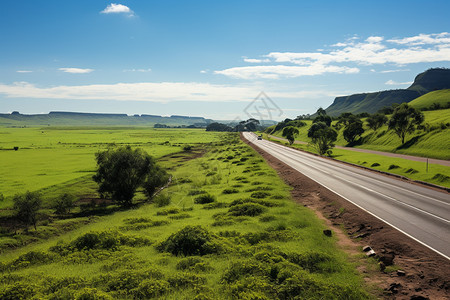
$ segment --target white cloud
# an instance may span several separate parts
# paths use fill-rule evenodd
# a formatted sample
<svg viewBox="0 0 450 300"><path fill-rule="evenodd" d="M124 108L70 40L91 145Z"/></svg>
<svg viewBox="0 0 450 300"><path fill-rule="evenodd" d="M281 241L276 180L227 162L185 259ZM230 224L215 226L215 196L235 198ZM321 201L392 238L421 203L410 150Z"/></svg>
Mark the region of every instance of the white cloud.
<svg viewBox="0 0 450 300"><path fill-rule="evenodd" d="M384 83L387 85L410 85L414 82L396 82L392 80L388 80L388 81Z"/></svg>
<svg viewBox="0 0 450 300"><path fill-rule="evenodd" d="M284 65L262 66L239 67L231 68L219 71L215 71L216 74L220 74L239 79L251 79L255 78L270 79L277 79L281 77L285 77L289 78L303 76L307 76L320 75L326 73L358 73L360 69L354 68L331 66L327 66L319 64L308 66L288 66Z"/></svg>
<svg viewBox="0 0 450 300"><path fill-rule="evenodd" d="M93 72L94 71L93 69L89 69L73 68L59 68L58 70L62 71L66 73L80 74L84 74Z"/></svg>
<svg viewBox="0 0 450 300"><path fill-rule="evenodd" d="M383 41L384 38L382 37L376 36L372 36L368 38L367 37L366 42L371 43L381 43L379 42Z"/></svg>
<svg viewBox="0 0 450 300"><path fill-rule="evenodd" d="M115 14L119 13L123 13L127 14L131 16L134 15L134 12L128 7L124 5L112 3L106 7L101 13L106 14L114 13Z"/></svg>
<svg viewBox="0 0 450 300"><path fill-rule="evenodd" d="M309 75L319 75L327 73L357 73L360 66L366 66L392 64L399 66L418 63L445 62L450 62L450 33L444 32L442 33L425 35L421 34L417 36L401 39L393 39L387 40L379 36L370 36L365 40L361 40L357 37L350 38L344 43L337 43L332 46L337 47L327 51L305 52L271 52L263 56L267 59L252 59L244 58L244 62L255 63L272 63L272 65L266 65L228 68L224 70L215 71L216 74L220 74L235 78L248 79L272 79L284 77L295 77ZM388 70L382 73L392 72Z"/></svg>
<svg viewBox="0 0 450 300"><path fill-rule="evenodd" d="M150 72L153 70L150 68L146 69L127 69L122 71L125 72L138 72L145 73Z"/></svg>
<svg viewBox="0 0 450 300"><path fill-rule="evenodd" d="M258 85L249 85L243 86L190 82L164 82L156 83L152 82L132 83L102 84L71 86L39 87L33 84L26 82L17 82L12 84L0 84L0 93L10 98L53 99L96 100L140 101L167 103L175 101L200 101L209 102L252 101L263 89L271 96L273 100L286 98L293 99L299 99L303 98L308 99L326 96L333 97L339 92L327 90L301 90L287 91L281 87L280 90L273 89Z"/></svg>
<svg viewBox="0 0 450 300"><path fill-rule="evenodd" d="M270 60L268 59L256 59L248 58L244 58L244 61L250 63L263 63L270 62Z"/></svg>
<svg viewBox="0 0 450 300"><path fill-rule="evenodd" d="M416 36L397 39L391 39L387 41L393 43L394 43L402 45L414 45L437 44L449 44L450 42L450 33L446 32L441 32L443 33L433 34L420 34Z"/></svg>
<svg viewBox="0 0 450 300"><path fill-rule="evenodd" d="M34 71L28 70L18 70L15 72L20 73L31 73Z"/></svg>
<svg viewBox="0 0 450 300"><path fill-rule="evenodd" d="M205 74L209 72L209 70L201 70L200 73Z"/></svg>

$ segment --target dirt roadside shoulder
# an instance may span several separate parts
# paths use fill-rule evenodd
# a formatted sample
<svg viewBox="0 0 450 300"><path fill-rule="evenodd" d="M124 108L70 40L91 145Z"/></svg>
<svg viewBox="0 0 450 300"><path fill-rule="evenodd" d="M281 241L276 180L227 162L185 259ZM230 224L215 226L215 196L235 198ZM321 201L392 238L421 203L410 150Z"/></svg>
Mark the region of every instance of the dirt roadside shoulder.
<svg viewBox="0 0 450 300"><path fill-rule="evenodd" d="M388 299L450 299L450 261L410 238L335 194L252 144L240 135L241 139L257 151L292 189L291 193L295 201L316 211L319 216L326 216L326 223L338 236L340 240L348 239L342 243L351 243L360 249L367 245L371 246L381 261L387 266L393 262L402 272L395 271L387 273L379 271L364 279L370 283L376 283L383 291L381 297ZM343 234L342 227L347 234Z"/></svg>

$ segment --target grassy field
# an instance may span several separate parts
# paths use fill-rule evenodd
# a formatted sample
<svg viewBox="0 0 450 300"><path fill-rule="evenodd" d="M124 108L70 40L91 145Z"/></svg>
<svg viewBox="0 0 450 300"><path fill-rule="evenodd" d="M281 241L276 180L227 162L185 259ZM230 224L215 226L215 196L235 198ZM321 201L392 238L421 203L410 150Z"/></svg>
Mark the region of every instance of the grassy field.
<svg viewBox="0 0 450 300"><path fill-rule="evenodd" d="M173 183L150 203L142 205L131 210L120 211L100 217L77 229L45 241L3 253L0 258L0 298L32 297L54 299L133 299L153 298L176 299L285 299L365 299L370 297L363 287L363 281L345 254L336 248L336 238L323 235L324 226L312 211L293 202L289 193L289 189L253 149L239 141L236 134L227 134L225 139L216 145L208 145L208 153L202 157L190 160L168 155L159 161L173 176ZM36 232L45 232L51 224L41 221ZM62 220L68 222L77 220Z"/></svg>
<svg viewBox="0 0 450 300"><path fill-rule="evenodd" d="M409 102L410 105L418 109L430 108L435 103L440 105L444 108L450 101L450 89L445 89L447 90L439 90L431 92L428 93Z"/></svg>
<svg viewBox="0 0 450 300"><path fill-rule="evenodd" d="M217 141L221 134L206 132L200 129L161 129L130 127L46 127L44 128L0 128L0 190L8 199L0 204L0 208L8 207L12 204L8 197L26 190L33 191L70 181L91 174L95 168L95 153L113 145L130 145L142 148L157 159L165 155L182 151L184 146ZM19 147L19 151L14 151L13 147Z"/></svg>

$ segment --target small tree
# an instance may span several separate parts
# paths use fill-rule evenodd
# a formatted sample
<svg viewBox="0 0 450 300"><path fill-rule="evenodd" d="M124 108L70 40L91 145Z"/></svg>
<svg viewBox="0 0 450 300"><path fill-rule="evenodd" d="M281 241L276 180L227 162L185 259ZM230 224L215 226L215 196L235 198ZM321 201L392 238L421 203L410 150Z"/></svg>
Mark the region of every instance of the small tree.
<svg viewBox="0 0 450 300"><path fill-rule="evenodd" d="M33 225L36 231L37 215L39 209L40 209L42 202L40 194L36 192L27 191L24 195L15 195L13 198L13 203L14 203L13 207L17 213L17 217L23 222L25 226L25 230L28 230L29 225Z"/></svg>
<svg viewBox="0 0 450 300"><path fill-rule="evenodd" d="M385 124L388 120L388 117L387 119L386 115L379 113L372 115L367 118L367 121L369 128L375 131Z"/></svg>
<svg viewBox="0 0 450 300"><path fill-rule="evenodd" d="M60 197L55 200L53 207L55 209L55 213L60 215L64 215L65 214L70 213L70 211L74 206L75 198L72 194L65 193Z"/></svg>
<svg viewBox="0 0 450 300"><path fill-rule="evenodd" d="M5 199L3 194L1 192L0 195L0 202L3 202L4 200Z"/></svg>
<svg viewBox="0 0 450 300"><path fill-rule="evenodd" d="M328 154L329 156L332 153L331 148L334 147L334 143L337 138L337 132L333 129L328 126L323 122L313 123L308 132L308 137L310 137L316 149L320 155Z"/></svg>
<svg viewBox="0 0 450 300"><path fill-rule="evenodd" d="M295 140L295 136L299 134L299 130L296 128L292 126L288 126L283 129L282 136L286 137L290 144L291 145L293 144Z"/></svg>
<svg viewBox="0 0 450 300"><path fill-rule="evenodd" d="M106 151L97 153L96 157L98 168L96 174L92 177L99 185L98 190L101 196L108 196L123 205L128 206L132 204L132 199L138 187L142 185L154 163L153 158L140 149L133 149L129 146L121 147L115 150L110 149Z"/></svg>
<svg viewBox="0 0 450 300"><path fill-rule="evenodd" d="M152 197L158 187L160 187L167 183L170 177L165 170L154 164L153 168L151 168L143 185L146 194L149 198Z"/></svg>
<svg viewBox="0 0 450 300"><path fill-rule="evenodd" d="M343 132L344 139L350 144L354 143L354 141L364 133L363 124L359 119L354 119L352 122L347 124Z"/></svg>
<svg viewBox="0 0 450 300"><path fill-rule="evenodd" d="M313 120L313 123L323 122L324 123L328 126L330 126L332 121L331 117L327 115L326 111L322 108L319 108L316 113L317 113L317 117Z"/></svg>
<svg viewBox="0 0 450 300"><path fill-rule="evenodd" d="M403 102L400 106L396 107L388 123L388 127L393 130L401 139L403 145L405 142L405 138L408 133L413 133L418 125L424 122L424 117L423 113Z"/></svg>

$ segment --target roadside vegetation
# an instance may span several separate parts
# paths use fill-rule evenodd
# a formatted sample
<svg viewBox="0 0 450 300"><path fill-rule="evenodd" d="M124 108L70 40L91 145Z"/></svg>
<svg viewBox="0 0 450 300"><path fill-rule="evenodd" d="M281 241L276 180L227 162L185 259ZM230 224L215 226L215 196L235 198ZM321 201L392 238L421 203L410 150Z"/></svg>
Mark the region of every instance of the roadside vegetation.
<svg viewBox="0 0 450 300"><path fill-rule="evenodd" d="M387 157L380 155L354 152L342 149L332 148L335 145L396 153L448 160L450 159L450 109L446 108L450 95L449 90L443 90L427 94L413 101L411 105L405 104L387 107L372 115L366 114L354 115L350 113L344 113L333 121L322 108L318 110L315 118L311 120L311 116L300 116L295 120L287 119L266 129L264 133L277 137L286 137L283 133L284 128L293 127L298 131L294 139L308 144L303 145L289 141L292 146L311 152L322 155L326 154L334 158L363 166L404 176L416 180L424 181L447 187L450 187L449 167L437 165L427 165L423 163ZM312 133L322 131L316 135ZM323 131L327 129L327 135Z"/></svg>
<svg viewBox="0 0 450 300"><path fill-rule="evenodd" d="M345 254L336 248L336 238L323 235L324 226L312 211L293 202L290 196L289 189L255 151L240 141L237 133L216 133L211 144L201 146L208 151L202 156L195 149L165 156L158 160L158 165L172 175L172 184L147 201L143 190L138 190L132 207L115 206L108 201L100 210L98 206L86 208L86 215L78 214L80 203L56 213L68 224L79 222L84 225L43 238L55 220L37 218L36 230L14 234L25 236L33 232L38 240L27 246L7 245L6 240L15 236L3 234L0 238L4 246L0 261L0 299L28 298L69 299L137 299L154 298L177 299L288 299L300 298L315 299L365 299L370 297L364 289L363 281ZM91 197L95 198L97 185L90 179ZM53 188L60 190L64 188L62 184ZM39 212L45 214L45 204ZM48 189L44 189L39 192L44 195ZM73 185L83 184L80 180Z"/></svg>

